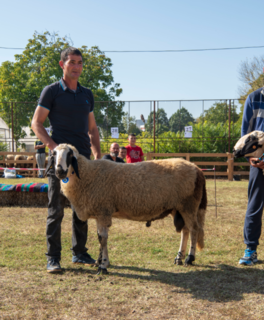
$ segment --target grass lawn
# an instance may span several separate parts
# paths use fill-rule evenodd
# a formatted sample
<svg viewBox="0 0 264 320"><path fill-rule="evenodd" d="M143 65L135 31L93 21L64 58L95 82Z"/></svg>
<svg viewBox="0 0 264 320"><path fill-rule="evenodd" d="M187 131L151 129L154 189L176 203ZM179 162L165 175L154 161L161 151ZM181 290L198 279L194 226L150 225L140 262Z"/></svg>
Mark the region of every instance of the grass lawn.
<svg viewBox="0 0 264 320"><path fill-rule="evenodd" d="M176 234L171 217L154 222L149 229L142 223L114 219L109 235L109 251L111 265L108 269L110 275L96 276L96 268L76 266L71 263L71 212L66 208L62 228L62 274L53 275L46 273L46 246L45 233L47 209L7 208L0 208L0 319L189 319L263 319L264 315L264 251L262 238L258 250L260 262L252 267L240 267L237 262L243 254L245 247L243 243L243 224L247 201L247 181L233 182L217 180L218 218L215 217L215 207L208 206L205 224L205 250L197 252L195 265L191 267L177 266L173 264L180 242L180 235ZM96 258L98 254L98 244L95 221L90 219L88 245L90 254ZM207 180L209 205L214 205L214 180Z"/></svg>

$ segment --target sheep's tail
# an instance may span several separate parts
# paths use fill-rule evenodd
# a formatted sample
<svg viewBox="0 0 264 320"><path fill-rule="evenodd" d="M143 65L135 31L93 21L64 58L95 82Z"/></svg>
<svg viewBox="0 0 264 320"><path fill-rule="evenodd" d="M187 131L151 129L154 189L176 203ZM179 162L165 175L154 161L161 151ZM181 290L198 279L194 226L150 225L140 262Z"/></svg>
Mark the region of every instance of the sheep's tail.
<svg viewBox="0 0 264 320"><path fill-rule="evenodd" d="M199 229L198 228L197 246L198 250L202 250L204 247L204 228L205 216L207 205L207 201L206 182L203 173L199 170L201 173L201 174L199 178L200 182L202 182L203 186L202 192L202 196L198 211L197 216L198 223Z"/></svg>

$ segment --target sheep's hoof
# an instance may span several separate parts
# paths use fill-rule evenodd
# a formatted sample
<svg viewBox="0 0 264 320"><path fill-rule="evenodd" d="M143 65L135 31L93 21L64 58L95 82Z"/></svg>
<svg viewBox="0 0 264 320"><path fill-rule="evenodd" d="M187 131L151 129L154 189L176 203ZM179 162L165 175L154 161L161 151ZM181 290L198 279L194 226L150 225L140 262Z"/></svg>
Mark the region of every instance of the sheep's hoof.
<svg viewBox="0 0 264 320"><path fill-rule="evenodd" d="M99 267L99 266L101 263L101 261L97 260L96 261L94 265L97 267Z"/></svg>
<svg viewBox="0 0 264 320"><path fill-rule="evenodd" d="M100 265L97 271L97 275L101 275L100 274L104 275L108 274L108 272L106 268L101 268Z"/></svg>
<svg viewBox="0 0 264 320"><path fill-rule="evenodd" d="M182 260L182 259L176 257L174 261L174 264L179 265L183 265Z"/></svg>
<svg viewBox="0 0 264 320"><path fill-rule="evenodd" d="M188 255L188 256L185 261L185 266L192 265L192 262L195 261L195 257L192 255Z"/></svg>

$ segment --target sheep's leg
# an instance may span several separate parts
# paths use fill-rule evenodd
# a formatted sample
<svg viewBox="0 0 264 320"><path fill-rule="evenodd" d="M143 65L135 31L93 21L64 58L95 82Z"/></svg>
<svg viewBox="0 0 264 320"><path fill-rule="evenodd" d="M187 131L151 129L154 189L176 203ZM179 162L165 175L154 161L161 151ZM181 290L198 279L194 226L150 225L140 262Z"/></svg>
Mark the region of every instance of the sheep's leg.
<svg viewBox="0 0 264 320"><path fill-rule="evenodd" d="M178 254L177 255L175 259L174 264L181 265L183 264L181 260L185 258L185 256L187 245L188 240L189 236L189 230L185 225L181 231L181 241Z"/></svg>
<svg viewBox="0 0 264 320"><path fill-rule="evenodd" d="M197 223L194 223L192 228L190 232L191 243L188 256L185 261L185 265L192 265L192 262L195 261L195 255L197 240L197 235L198 227Z"/></svg>
<svg viewBox="0 0 264 320"><path fill-rule="evenodd" d="M97 221L97 229L98 237L100 245L100 251L99 256L97 262L98 265L99 263L98 272L97 274L103 273L101 274L107 274L107 267L108 267L110 263L109 262L107 245L108 231L109 228Z"/></svg>

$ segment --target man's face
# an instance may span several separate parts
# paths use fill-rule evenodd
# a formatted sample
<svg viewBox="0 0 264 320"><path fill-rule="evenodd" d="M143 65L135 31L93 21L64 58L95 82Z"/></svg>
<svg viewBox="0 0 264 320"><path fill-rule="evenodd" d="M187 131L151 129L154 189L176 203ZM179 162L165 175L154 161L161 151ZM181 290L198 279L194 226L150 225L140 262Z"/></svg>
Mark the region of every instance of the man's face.
<svg viewBox="0 0 264 320"><path fill-rule="evenodd" d="M74 55L69 54L68 57L67 61L63 62L64 61L60 61L60 65L63 70L64 76L73 80L78 80L78 79L82 72L83 66L82 56Z"/></svg>
<svg viewBox="0 0 264 320"><path fill-rule="evenodd" d="M127 150L125 149L120 149L120 151L119 156L123 159L125 159L127 154Z"/></svg>
<svg viewBox="0 0 264 320"><path fill-rule="evenodd" d="M130 145L135 145L136 141L136 137L134 136L129 136L128 139Z"/></svg>
<svg viewBox="0 0 264 320"><path fill-rule="evenodd" d="M116 143L115 143L111 145L110 150L110 155L113 157L117 157L119 153L119 145Z"/></svg>

